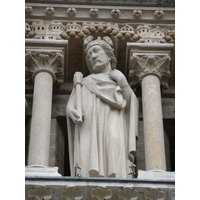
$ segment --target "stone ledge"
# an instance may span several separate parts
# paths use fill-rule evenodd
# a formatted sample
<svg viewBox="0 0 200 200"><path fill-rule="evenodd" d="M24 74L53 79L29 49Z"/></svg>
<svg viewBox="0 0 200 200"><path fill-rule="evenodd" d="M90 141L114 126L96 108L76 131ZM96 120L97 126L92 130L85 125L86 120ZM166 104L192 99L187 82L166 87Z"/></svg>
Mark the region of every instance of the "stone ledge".
<svg viewBox="0 0 200 200"><path fill-rule="evenodd" d="M60 200L63 196L63 192L64 190L66 195L70 195L70 190L72 193L72 190L82 195L80 199L85 199L89 200L92 199L93 192L91 191L108 192L109 190L109 194L112 195L112 199L119 199L121 194L127 191L131 193L136 193L136 199L144 199L146 194L156 193L158 194L162 193L163 197L162 200L166 199L170 200L172 195L174 195L175 189L175 180L148 179L126 178L128 179L116 178L95 178L85 177L83 178L75 177L31 177L26 176L25 183L25 199L28 200L31 192L33 191L37 192L43 189L43 191L48 191L51 195L52 200Z"/></svg>
<svg viewBox="0 0 200 200"><path fill-rule="evenodd" d="M51 4L50 2L46 4L34 3L26 3L25 6L27 7L31 7L32 11L26 14L26 18L31 19L39 18L46 19L52 18L57 20L61 20L71 19L75 20L94 21L118 21L127 23L135 21L141 23L164 23L175 24L175 7L153 7L145 6L147 7L136 6L132 7L124 4L120 6L118 5L112 6L114 5L85 5L55 4ZM135 18L133 14L133 10L142 10L142 16L139 18ZM91 9L98 9L98 14L96 17L90 16L89 11ZM155 14L154 15L155 11L161 11L165 14L160 18L157 18ZM68 14L67 11L68 8L73 8L77 11L72 15ZM120 14L116 16L112 16L111 11L113 10L120 10ZM45 11L46 8L52 8L53 10L51 14L47 14Z"/></svg>

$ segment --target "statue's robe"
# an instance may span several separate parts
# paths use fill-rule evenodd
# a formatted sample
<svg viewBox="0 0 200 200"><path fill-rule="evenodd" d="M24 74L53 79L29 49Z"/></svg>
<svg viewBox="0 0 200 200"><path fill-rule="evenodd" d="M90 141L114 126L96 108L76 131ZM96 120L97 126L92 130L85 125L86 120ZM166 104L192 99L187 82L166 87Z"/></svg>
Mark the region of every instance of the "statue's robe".
<svg viewBox="0 0 200 200"><path fill-rule="evenodd" d="M121 89L114 80L110 78L109 74L92 74L83 79L82 94L82 109L84 117L83 121L81 125L75 124L67 115L69 152L71 176L74 176L74 166L78 163L81 167L81 174L85 177L95 177L99 176L124 178L128 177L129 164L134 161L134 157L136 154L136 138L138 135L138 101L134 93L132 91L129 108L125 110L126 102L123 98ZM72 101L76 103L76 91L74 88L68 102Z"/></svg>

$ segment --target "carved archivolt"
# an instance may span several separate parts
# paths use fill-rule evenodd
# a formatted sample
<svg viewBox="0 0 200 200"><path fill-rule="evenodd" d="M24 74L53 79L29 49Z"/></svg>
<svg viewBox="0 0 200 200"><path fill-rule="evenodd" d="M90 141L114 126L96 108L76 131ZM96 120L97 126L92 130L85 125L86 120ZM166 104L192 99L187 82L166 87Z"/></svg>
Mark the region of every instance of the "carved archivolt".
<svg viewBox="0 0 200 200"><path fill-rule="evenodd" d="M145 200L164 200L165 198L165 193L162 191L157 190L159 189L152 188L148 191L145 191L144 196Z"/></svg>
<svg viewBox="0 0 200 200"><path fill-rule="evenodd" d="M52 192L49 188L48 190L45 186L36 186L35 189L30 189L28 192L28 194L29 200L50 200L52 197Z"/></svg>
<svg viewBox="0 0 200 200"><path fill-rule="evenodd" d="M67 186L66 189L61 190L60 192L61 200L75 200L73 199L79 200L83 198L83 194L82 190L78 189L74 186Z"/></svg>
<svg viewBox="0 0 200 200"><path fill-rule="evenodd" d="M100 186L98 187L96 188L98 189L94 188L92 189L90 193L92 198L90 199L93 200L103 200L110 199L112 196L112 191L110 189L106 189L106 187Z"/></svg>
<svg viewBox="0 0 200 200"><path fill-rule="evenodd" d="M154 27L146 25L139 25L136 27L131 24L122 24L111 22L65 22L67 23L60 22L56 22L52 21L47 28L46 22L42 21L36 21L31 23L26 21L25 32L25 37L27 38L46 39L50 39L59 40L73 38L73 37L78 38L83 38L94 33L102 33L106 35L114 36L119 40L125 40L143 43L158 43L175 42L175 30L169 30L166 28L161 28L158 26ZM98 9L90 9L89 13L92 16L98 15ZM76 13L76 9L70 8L68 10L68 14L73 15ZM139 10L135 10L135 17L141 15L141 12ZM27 25L30 29L29 33L27 30ZM119 13L115 10L113 10L113 13Z"/></svg>
<svg viewBox="0 0 200 200"><path fill-rule="evenodd" d="M139 194L137 190L135 190L128 186L126 186L122 189L124 190L118 190L117 195L118 193L118 200L137 200L139 198Z"/></svg>

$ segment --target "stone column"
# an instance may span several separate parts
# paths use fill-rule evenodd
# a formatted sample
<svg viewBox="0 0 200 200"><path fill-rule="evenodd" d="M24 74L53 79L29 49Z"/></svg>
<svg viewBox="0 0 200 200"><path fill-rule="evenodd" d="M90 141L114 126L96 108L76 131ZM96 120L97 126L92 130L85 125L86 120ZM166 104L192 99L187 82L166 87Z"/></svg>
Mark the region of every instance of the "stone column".
<svg viewBox="0 0 200 200"><path fill-rule="evenodd" d="M170 75L169 67L171 58L168 54L150 53L133 53L131 58L132 60L132 70L130 71L130 75L133 79L132 84L140 83L142 90L142 101L143 117L144 129L145 151L145 156L146 170L162 170L166 171L165 146L164 142L163 121L162 115L161 96L161 92L160 88L161 84L164 88L168 88L168 82Z"/></svg>
<svg viewBox="0 0 200 200"><path fill-rule="evenodd" d="M60 51L38 50L38 51L34 49L26 50L26 81L30 83L30 77L34 83L33 103L32 112L32 117L30 135L29 149L28 160L28 165L41 165L48 166L49 160L50 131L51 125L51 116L52 100L53 84L56 80L60 82L63 81L59 78L63 77L63 68L62 64L63 56Z"/></svg>

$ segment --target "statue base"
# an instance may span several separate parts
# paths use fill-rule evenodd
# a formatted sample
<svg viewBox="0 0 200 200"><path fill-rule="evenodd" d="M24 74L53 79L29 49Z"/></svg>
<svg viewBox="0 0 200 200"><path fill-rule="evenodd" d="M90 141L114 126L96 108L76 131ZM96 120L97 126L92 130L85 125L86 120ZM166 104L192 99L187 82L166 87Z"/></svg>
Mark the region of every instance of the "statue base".
<svg viewBox="0 0 200 200"><path fill-rule="evenodd" d="M139 170L138 173L138 177L136 178L141 179L139 178L144 179L155 179L170 180L175 180L175 172L172 172L160 170L153 170L145 171Z"/></svg>
<svg viewBox="0 0 200 200"><path fill-rule="evenodd" d="M42 165L29 165L31 166L26 166L25 169L25 176L31 176L35 177L44 176L61 176L58 172L58 167L49 167Z"/></svg>

